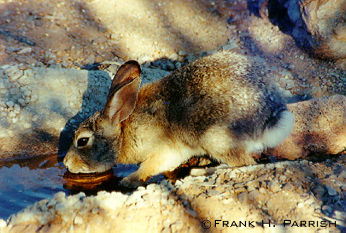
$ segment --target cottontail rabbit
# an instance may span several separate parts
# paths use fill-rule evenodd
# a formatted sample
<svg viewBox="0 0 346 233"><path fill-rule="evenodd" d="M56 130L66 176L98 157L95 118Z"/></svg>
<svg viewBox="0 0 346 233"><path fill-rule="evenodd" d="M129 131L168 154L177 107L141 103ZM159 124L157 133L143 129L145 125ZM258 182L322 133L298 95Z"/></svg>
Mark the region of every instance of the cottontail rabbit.
<svg viewBox="0 0 346 233"><path fill-rule="evenodd" d="M103 172L109 169L116 163L141 163L139 169L122 180L122 185L134 187L140 185L153 175L172 170L193 156L206 154L219 161L234 166L254 164L253 154L261 152L268 147L275 147L290 133L293 123L293 115L288 111L280 96L273 86L262 78L257 76L258 67L251 65L250 58L231 52L221 52L200 59L175 71L166 77L153 83L145 85L140 89L140 65L135 61L128 61L120 67L112 82L106 103L102 112L97 112L81 124L75 134L73 142L63 162L71 173Z"/></svg>

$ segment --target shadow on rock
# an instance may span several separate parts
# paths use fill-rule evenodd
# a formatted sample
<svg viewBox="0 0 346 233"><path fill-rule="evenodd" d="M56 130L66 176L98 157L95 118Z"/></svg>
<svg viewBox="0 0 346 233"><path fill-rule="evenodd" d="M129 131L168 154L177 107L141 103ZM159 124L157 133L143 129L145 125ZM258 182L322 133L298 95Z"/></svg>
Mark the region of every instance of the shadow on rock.
<svg viewBox="0 0 346 233"><path fill-rule="evenodd" d="M61 162L68 149L71 144L73 139L74 131L78 128L79 124L97 111L100 111L105 104L108 91L109 87L111 83L111 79L108 74L104 71L94 71L96 72L88 71L88 84L87 89L83 95L82 99L82 103L81 110L74 116L67 121L64 128L61 132L59 137L58 150L58 160Z"/></svg>
<svg viewBox="0 0 346 233"><path fill-rule="evenodd" d="M324 1L314 0L302 0L298 1L294 0L247 0L248 6L248 10L253 14L259 17L268 17L271 22L279 27L281 31L293 37L298 47L318 57L328 59L346 59L346 44L343 38L344 38L346 31L346 21L345 14L342 9L345 9L345 3L328 0Z"/></svg>

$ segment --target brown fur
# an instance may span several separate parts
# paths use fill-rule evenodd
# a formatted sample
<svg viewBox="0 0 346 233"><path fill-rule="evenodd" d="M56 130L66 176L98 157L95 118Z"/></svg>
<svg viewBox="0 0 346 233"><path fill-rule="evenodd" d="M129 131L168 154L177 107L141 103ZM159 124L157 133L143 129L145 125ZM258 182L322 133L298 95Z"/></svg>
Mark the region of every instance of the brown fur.
<svg viewBox="0 0 346 233"><path fill-rule="evenodd" d="M134 86L128 91L124 91L121 95L122 87L114 93L111 91L104 112L116 112L112 115L98 113L82 124L76 133L74 142L64 161L70 172L88 172L101 171L110 164L103 165L102 169L95 168L97 163L101 164L105 161L114 160L118 163L141 163L139 170L122 180L122 184L129 186L138 186L153 175L174 169L193 156L207 154L216 159L232 166L240 166L256 163L251 155L255 147L262 148L271 136L270 132L284 134L289 131L291 118L275 89L255 73L256 69L244 56L235 53L225 52L202 58L192 63L175 71L170 75L156 82L144 85L136 96L133 91L141 78L132 76L127 79L126 72L118 72L110 90L119 79ZM78 150L76 141L80 138L79 134L84 129L88 129L95 139L91 146L93 148L103 140L109 142L108 152L104 152L101 160L97 158L95 150ZM127 69L135 74L140 67L130 62L123 65L120 71ZM127 115L124 120L120 120L116 113L125 109ZM286 112L288 125L282 120L284 116L281 112ZM96 146L97 150L101 150L100 146Z"/></svg>

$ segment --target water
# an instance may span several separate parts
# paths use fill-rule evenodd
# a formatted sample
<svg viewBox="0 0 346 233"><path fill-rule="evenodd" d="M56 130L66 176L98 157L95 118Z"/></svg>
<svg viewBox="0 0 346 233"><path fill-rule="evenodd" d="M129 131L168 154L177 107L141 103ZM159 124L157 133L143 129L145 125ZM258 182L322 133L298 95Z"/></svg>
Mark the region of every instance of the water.
<svg viewBox="0 0 346 233"><path fill-rule="evenodd" d="M7 219L12 214L21 210L39 200L51 197L58 191L68 192L69 191L63 188L64 181L63 180L63 175L65 171L58 163L54 164L49 164L52 158L42 160L24 160L19 163L14 163L19 161L4 162L0 162L0 218Z"/></svg>
<svg viewBox="0 0 346 233"><path fill-rule="evenodd" d="M5 219L31 205L40 200L53 197L57 192L61 191L68 195L83 192L87 195L95 195L99 190L114 191L119 191L125 193L134 190L124 188L119 185L120 180L124 177L135 171L139 167L134 165L123 165L119 164L110 171L94 175L83 174L81 175L69 173L64 166L60 158L55 154L50 156L44 156L27 159L5 160L0 160L0 218ZM180 166L170 173L165 173L166 178L173 181L184 177L190 173L190 169L199 165L198 159L192 158L188 163ZM151 178L148 182L159 182L164 178L161 174Z"/></svg>
<svg viewBox="0 0 346 233"><path fill-rule="evenodd" d="M100 190L106 190L110 191L115 190L124 192L129 191L119 186L119 180L137 169L137 166L127 166L123 165L118 166L101 177L101 182L91 182L90 177L77 176L67 172L66 168L62 164L62 162L58 162L58 158L55 154L51 156L37 157L32 159L5 161L0 161L0 218L7 220L10 215L20 211L28 206L33 204L38 201L53 197L55 193L60 191L64 192L68 195L82 191L89 195L95 194Z"/></svg>

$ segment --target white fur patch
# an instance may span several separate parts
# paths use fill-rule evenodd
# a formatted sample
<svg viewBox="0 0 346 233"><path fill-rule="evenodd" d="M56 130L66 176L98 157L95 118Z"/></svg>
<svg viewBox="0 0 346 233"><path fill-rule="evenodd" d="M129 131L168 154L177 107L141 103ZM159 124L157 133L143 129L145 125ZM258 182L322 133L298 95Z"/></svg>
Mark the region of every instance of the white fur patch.
<svg viewBox="0 0 346 233"><path fill-rule="evenodd" d="M232 135L231 135L228 127L224 126L214 125L207 130L200 139L200 143L207 149L206 153L208 153L213 156L220 155L228 152L230 148L232 148L236 147L236 142L233 141Z"/></svg>
<svg viewBox="0 0 346 233"><path fill-rule="evenodd" d="M265 130L263 134L259 139L255 140L256 141L250 140L247 144L247 152L249 153L256 152L254 153L262 152L264 149L269 148L273 148L280 144L290 133L292 129L294 121L294 118L292 113L286 110L280 113L281 117L280 119L275 126Z"/></svg>

